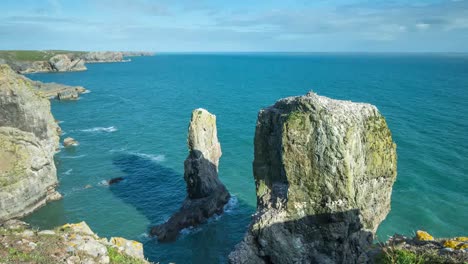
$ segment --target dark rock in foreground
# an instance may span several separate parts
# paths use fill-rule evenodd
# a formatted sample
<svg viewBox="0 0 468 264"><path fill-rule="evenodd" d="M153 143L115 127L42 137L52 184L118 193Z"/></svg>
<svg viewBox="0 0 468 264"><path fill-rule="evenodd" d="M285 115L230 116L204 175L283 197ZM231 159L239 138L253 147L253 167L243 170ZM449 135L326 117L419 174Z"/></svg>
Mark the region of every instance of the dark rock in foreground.
<svg viewBox="0 0 468 264"><path fill-rule="evenodd" d="M199 225L215 214L222 214L224 206L228 201L231 195L220 181L218 177L218 163L222 153L217 136L216 121L216 117L203 109L197 109L192 112L192 116L189 128L188 143L190 153L184 163L185 172L184 176L187 186L187 190L188 196L185 200L180 210L171 217L166 223L152 228L151 234L157 236L159 241L171 241L176 239L180 231L185 228Z"/></svg>
<svg viewBox="0 0 468 264"><path fill-rule="evenodd" d="M311 93L304 96L286 98L279 101L274 105L259 112L255 136L255 152L253 165L257 196L257 210L249 230L244 239L229 256L230 263L364 263L368 260L366 252L371 244L377 227L389 212L392 187L396 177L396 148L385 120L376 107L368 104L334 100Z"/></svg>

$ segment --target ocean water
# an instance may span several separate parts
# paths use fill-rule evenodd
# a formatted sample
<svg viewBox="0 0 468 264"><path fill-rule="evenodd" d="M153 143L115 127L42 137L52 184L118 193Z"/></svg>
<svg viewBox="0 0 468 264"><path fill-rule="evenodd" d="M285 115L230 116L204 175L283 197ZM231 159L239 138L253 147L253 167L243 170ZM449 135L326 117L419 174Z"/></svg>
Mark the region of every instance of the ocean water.
<svg viewBox="0 0 468 264"><path fill-rule="evenodd" d="M51 203L26 218L34 227L49 228L69 222L85 221L101 236L121 236L143 242L146 258L163 263L225 263L228 254L243 237L256 206L252 169L254 132L258 109L273 104L278 98L304 94L310 90L329 97L371 103L377 106L386 118L397 144L398 160L398 177L393 190L391 212L378 229L378 239L383 240L395 232L411 235L418 229L424 229L436 236L466 235L468 225L468 55L452 54L427 54L423 55L395 54L160 54L153 57L137 57L128 63L88 64L88 71L71 73L31 74L30 79L83 86L92 91L74 102L52 101L52 111L64 131L62 138L71 136L81 142L77 148L63 149L55 156L63 200ZM185 230L175 243L159 243L146 235L150 226L164 222L178 209L185 196L185 184L183 180L183 162L187 154L186 138L191 109L202 107L217 115L219 136L223 153L219 169L220 177L233 195L224 215L213 219L199 228ZM101 182L116 177L124 177L125 181L109 187Z"/></svg>

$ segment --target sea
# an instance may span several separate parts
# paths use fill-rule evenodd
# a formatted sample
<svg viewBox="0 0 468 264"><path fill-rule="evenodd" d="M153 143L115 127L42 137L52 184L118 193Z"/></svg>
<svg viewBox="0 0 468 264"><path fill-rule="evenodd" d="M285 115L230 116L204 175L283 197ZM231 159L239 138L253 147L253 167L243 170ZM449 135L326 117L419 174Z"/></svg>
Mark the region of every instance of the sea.
<svg viewBox="0 0 468 264"><path fill-rule="evenodd" d="M88 71L77 72L29 74L29 79L83 86L90 91L77 101L51 101L53 114L63 130L62 138L72 137L79 141L79 147L61 148L55 157L60 184L58 190L64 195L62 200L50 203L24 219L35 227L45 229L72 222L84 221L101 237L119 236L143 242L145 255L151 261L163 263L226 263L228 254L244 236L256 207L255 189L252 170L254 133L258 111L281 98L306 94L309 90L331 98L371 103L385 116L397 146L398 160L398 176L393 188L391 211L378 229L376 241L383 241L395 233L414 235L416 230L424 230L437 237L467 236L468 226L468 54L444 53L431 54L363 53L163 53L150 57L132 57L131 62L87 64ZM192 109L203 107L217 116L217 126L223 154L219 164L219 176L232 195L223 215L214 217L200 227L184 229L176 242L160 243L148 235L149 227L162 223L178 210L185 197L185 183L183 179L183 163L188 153L187 132ZM108 187L106 180L123 176L122 182Z"/></svg>

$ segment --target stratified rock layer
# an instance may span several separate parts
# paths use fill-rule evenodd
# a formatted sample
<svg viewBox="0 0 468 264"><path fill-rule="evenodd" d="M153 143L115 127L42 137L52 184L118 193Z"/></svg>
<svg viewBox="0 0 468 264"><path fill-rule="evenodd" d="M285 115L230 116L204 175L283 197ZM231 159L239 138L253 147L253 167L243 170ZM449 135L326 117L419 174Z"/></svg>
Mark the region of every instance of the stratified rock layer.
<svg viewBox="0 0 468 264"><path fill-rule="evenodd" d="M59 138L57 133L59 129L50 111L50 104L48 100L38 95L26 78L20 76L14 72L6 65L0 65L0 221L14 217L20 217L32 211L43 204L49 199L56 199L57 195L53 187L57 184L56 169L54 163L53 156L59 145Z"/></svg>
<svg viewBox="0 0 468 264"><path fill-rule="evenodd" d="M181 229L199 225L215 214L222 214L224 205L228 202L230 197L229 193L218 177L218 166L221 155L221 148L217 136L216 117L204 109L195 109L192 113L188 136L189 155L184 163L185 172L184 176L187 186L187 190L188 196L184 202L181 209L175 214L164 224L154 227L151 231L152 235L156 235L159 241L170 241L175 239Z"/></svg>
<svg viewBox="0 0 468 264"><path fill-rule="evenodd" d="M121 52L116 52L107 51L103 52L88 52L80 57L86 61L86 63L99 63L116 62L120 62L124 61L123 58L123 53Z"/></svg>
<svg viewBox="0 0 468 264"><path fill-rule="evenodd" d="M63 54L58 54L49 59L49 62L53 71L63 72L74 71L82 71L87 70L87 69L84 64L86 62L82 59L71 55Z"/></svg>
<svg viewBox="0 0 468 264"><path fill-rule="evenodd" d="M255 136L255 157L253 166L257 195L257 210L250 228L245 238L230 255L230 263L362 263L366 261L365 251L371 243L377 227L389 212L392 187L396 177L396 148L385 120L376 107L369 104L335 100L320 96L311 92L304 96L286 98L279 101L274 105L259 112Z"/></svg>

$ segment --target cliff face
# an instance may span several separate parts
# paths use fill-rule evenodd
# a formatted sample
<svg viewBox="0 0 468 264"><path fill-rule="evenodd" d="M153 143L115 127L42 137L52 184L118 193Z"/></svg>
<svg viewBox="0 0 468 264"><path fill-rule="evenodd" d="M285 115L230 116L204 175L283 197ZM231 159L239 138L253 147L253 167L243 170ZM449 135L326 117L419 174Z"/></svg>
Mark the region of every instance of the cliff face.
<svg viewBox="0 0 468 264"><path fill-rule="evenodd" d="M259 112L255 136L255 156L253 164L257 195L257 212L254 216L250 229L244 239L230 255L230 263L361 263L366 261L365 251L371 243L377 227L389 212L392 186L396 178L396 148L385 120L374 105L334 100L311 93L304 96L286 98L279 101L274 105Z"/></svg>
<svg viewBox="0 0 468 264"><path fill-rule="evenodd" d="M224 205L228 202L230 195L225 187L218 178L218 165L221 154L221 148L217 136L216 117L204 109L195 109L192 113L189 129L188 138L189 154L184 163L185 172L184 176L187 186L187 191L188 195L179 211L172 216L166 223L152 228L151 234L157 236L159 241L170 241L176 239L180 230L189 227L199 225L215 214L221 214L224 210Z"/></svg>
<svg viewBox="0 0 468 264"><path fill-rule="evenodd" d="M83 71L88 69L84 66L85 61L83 59L68 55L64 54L60 54L53 56L49 61L52 71L62 72L77 71Z"/></svg>
<svg viewBox="0 0 468 264"><path fill-rule="evenodd" d="M53 156L59 144L59 138L57 133L59 129L50 111L50 104L48 100L39 96L29 82L25 81L25 78L15 73L6 65L0 65L0 220L26 215L49 200L58 197L53 187L57 184L56 169L54 163Z"/></svg>
<svg viewBox="0 0 468 264"><path fill-rule="evenodd" d="M85 53L82 57L86 62L87 63L96 63L115 62L122 62L123 60L123 53L121 52L112 52L108 51L106 52L93 52Z"/></svg>

